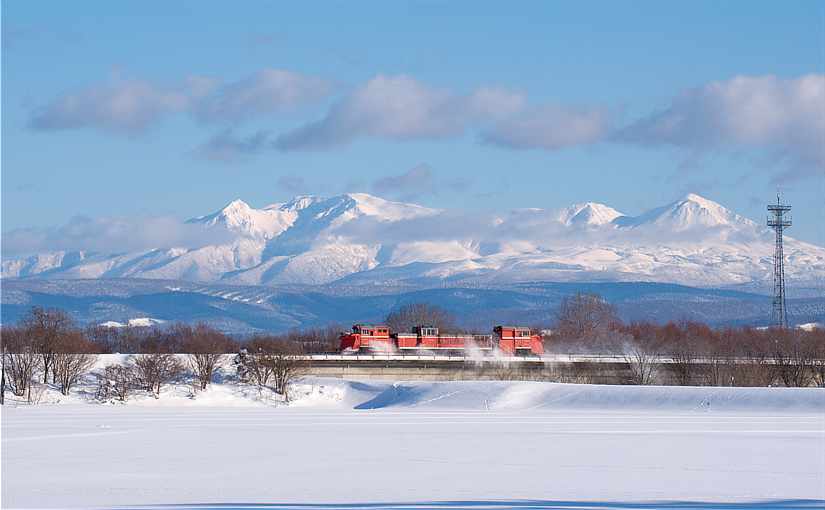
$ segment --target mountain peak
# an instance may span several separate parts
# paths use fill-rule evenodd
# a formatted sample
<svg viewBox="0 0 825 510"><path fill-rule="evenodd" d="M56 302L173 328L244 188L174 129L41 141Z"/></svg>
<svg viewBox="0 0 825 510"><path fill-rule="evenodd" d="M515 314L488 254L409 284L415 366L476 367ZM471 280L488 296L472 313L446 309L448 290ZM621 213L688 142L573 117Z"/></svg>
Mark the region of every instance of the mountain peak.
<svg viewBox="0 0 825 510"><path fill-rule="evenodd" d="M235 233L251 237L269 239L285 230L294 220L294 213L284 212L278 210L256 209L240 199L235 199L221 209L211 214L190 219L187 223L201 224L207 227L221 226Z"/></svg>
<svg viewBox="0 0 825 510"><path fill-rule="evenodd" d="M572 205L559 213L559 221L568 226L579 226L584 225L595 226L607 224L612 222L617 218L624 216L622 213L604 204L595 202L586 202Z"/></svg>
<svg viewBox="0 0 825 510"><path fill-rule="evenodd" d="M243 212L251 210L253 208L248 204L240 199L235 199L226 205L221 211L222 213L227 214L231 214L237 212Z"/></svg>
<svg viewBox="0 0 825 510"><path fill-rule="evenodd" d="M341 196L355 203L354 209L362 215L378 217L390 221L395 221L417 217L438 214L438 210L429 208L419 205L410 203L390 201L367 193L347 193Z"/></svg>
<svg viewBox="0 0 825 510"><path fill-rule="evenodd" d="M284 211L301 211L315 204L324 200L323 198L315 195L297 195L287 202L280 204L274 204L265 208L266 209L278 209Z"/></svg>
<svg viewBox="0 0 825 510"><path fill-rule="evenodd" d="M687 193L679 202L685 203L688 202L697 204L708 209L719 208L726 209L722 206L716 202L699 195L695 193Z"/></svg>
<svg viewBox="0 0 825 510"><path fill-rule="evenodd" d="M229 202L225 208L236 207L250 207L246 202L239 198L237 198Z"/></svg>
<svg viewBox="0 0 825 510"><path fill-rule="evenodd" d="M684 196L683 200L688 201L693 201L698 202L709 201L709 200L695 193L689 192Z"/></svg>
<svg viewBox="0 0 825 510"><path fill-rule="evenodd" d="M696 227L737 227L746 226L751 227L755 225L752 221L734 213L718 203L694 193L688 193L684 197L665 206L653 209L633 218L619 218L614 222L620 226L635 227L647 225L653 225L675 231L679 231Z"/></svg>

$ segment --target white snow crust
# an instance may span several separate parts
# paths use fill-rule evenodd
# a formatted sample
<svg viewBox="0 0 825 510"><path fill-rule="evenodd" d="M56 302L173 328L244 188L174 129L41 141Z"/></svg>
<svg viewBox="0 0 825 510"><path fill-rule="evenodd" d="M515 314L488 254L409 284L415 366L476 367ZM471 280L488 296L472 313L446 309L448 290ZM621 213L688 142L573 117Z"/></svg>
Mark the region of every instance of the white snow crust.
<svg viewBox="0 0 825 510"><path fill-rule="evenodd" d="M392 508L516 508L524 501L532 501L530 508L671 508L815 508L825 497L825 392L819 389L603 386L528 382L461 381L455 382L355 381L306 377L294 385L289 405L271 392L238 384L226 373L206 391L193 394L186 384L171 385L158 399L140 394L125 403L94 404L87 385L65 398L51 389L37 406L13 405L2 407L2 508L137 507L143 505L198 505L202 508L239 508L242 503L262 504L261 508L293 508L300 504ZM122 360L125 356L111 356L100 363Z"/></svg>

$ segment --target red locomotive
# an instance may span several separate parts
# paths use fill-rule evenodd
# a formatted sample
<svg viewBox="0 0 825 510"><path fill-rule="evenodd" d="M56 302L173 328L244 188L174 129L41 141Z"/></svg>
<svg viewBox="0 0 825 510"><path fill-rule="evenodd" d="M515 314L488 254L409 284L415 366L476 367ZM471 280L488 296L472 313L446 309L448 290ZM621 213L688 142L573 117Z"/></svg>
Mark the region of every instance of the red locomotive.
<svg viewBox="0 0 825 510"><path fill-rule="evenodd" d="M419 326L414 328L412 333L392 333L387 325L355 324L350 332L342 333L340 347L342 352L349 352L365 350L382 352L459 351L476 351L489 352L495 349L508 354L528 354L541 355L544 351L541 335L533 334L529 327L495 326L492 335L474 335L440 334L438 328L429 326Z"/></svg>

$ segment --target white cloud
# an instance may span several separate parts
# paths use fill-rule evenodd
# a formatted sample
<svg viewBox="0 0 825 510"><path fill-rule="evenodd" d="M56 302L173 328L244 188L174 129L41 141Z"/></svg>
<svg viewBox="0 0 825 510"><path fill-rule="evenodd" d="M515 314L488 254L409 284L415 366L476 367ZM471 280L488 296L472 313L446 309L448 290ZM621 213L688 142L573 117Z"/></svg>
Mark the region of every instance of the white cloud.
<svg viewBox="0 0 825 510"><path fill-rule="evenodd" d="M169 114L185 110L189 105L191 99L186 90L180 89L164 88L145 81L116 79L104 84L94 85L59 97L47 105L35 111L30 121L31 128L42 130L60 130L84 128L90 128L127 134L135 134L145 130Z"/></svg>
<svg viewBox="0 0 825 510"><path fill-rule="evenodd" d="M536 148L554 150L578 144L598 142L606 136L610 127L610 113L603 109L591 108L574 109L562 107L530 105L523 94L505 89L492 87L482 87L469 94L458 94L426 85L409 76L390 76L378 75L336 103L322 119L281 135L276 141L276 146L283 150L301 150L324 149L352 142L359 137L374 137L400 141L420 139L438 139L460 137L469 129L481 129L484 142L511 148Z"/></svg>
<svg viewBox="0 0 825 510"><path fill-rule="evenodd" d="M289 110L324 98L330 93L331 85L325 80L282 69L264 69L251 76L241 80L223 85L212 94L207 96L195 106L194 113L199 120L206 122L240 121Z"/></svg>
<svg viewBox="0 0 825 510"><path fill-rule="evenodd" d="M324 80L280 69L264 69L244 79L224 84L214 78L199 76L189 76L178 85L168 86L137 79L113 79L101 84L94 84L60 96L33 112L29 125L36 130L60 130L90 128L116 133L133 135L146 131L172 114L189 113L203 122L234 123L257 117L276 114L323 98L330 92L330 85Z"/></svg>
<svg viewBox="0 0 825 510"><path fill-rule="evenodd" d="M708 150L757 150L782 159L796 176L825 171L825 75L815 74L787 79L774 76L740 76L687 90L676 96L666 108L618 128L615 114L608 108L594 105L534 104L521 92L495 87L480 87L465 94L425 84L407 75L378 75L340 97L323 117L273 138L265 129L241 137L229 128L219 132L195 151L210 160L229 162L272 148L285 151L330 149L365 137L397 141L459 138L470 132L478 133L481 143L512 149L537 149L551 151L609 141L620 144L681 147L695 154ZM328 97L333 86L326 80L280 69L264 69L241 80L225 83L211 78L192 76L175 86L164 86L140 80L115 79L61 96L33 113L30 123L34 129L49 130L89 128L131 135L143 132L172 114L185 113L202 122L233 125L258 117L271 116Z"/></svg>
<svg viewBox="0 0 825 510"><path fill-rule="evenodd" d="M466 123L466 114L455 96L446 91L429 87L408 76L390 76L378 75L332 106L324 118L282 135L276 140L276 145L283 150L313 149L326 148L350 142L358 137L369 136L403 140L454 136L462 133Z"/></svg>
<svg viewBox="0 0 825 510"><path fill-rule="evenodd" d="M246 137L238 137L231 129L227 129L216 134L195 150L195 155L209 160L226 163L233 163L262 151L270 145L268 141L269 135L266 131L258 131Z"/></svg>
<svg viewBox="0 0 825 510"><path fill-rule="evenodd" d="M405 200L412 200L421 196L435 193L436 189L436 185L435 178L432 171L428 165L424 164L420 164L399 175L388 176L378 179L373 183L372 187L375 192L381 194L387 194L399 197Z"/></svg>
<svg viewBox="0 0 825 510"><path fill-rule="evenodd" d="M793 79L785 79L774 76L739 76L729 80L714 82L684 92L675 98L666 109L638 120L617 133L615 137L616 141L646 145L668 145L700 150L738 147L765 148L791 159L794 164L822 169L825 164L825 75L812 74Z"/></svg>
<svg viewBox="0 0 825 510"><path fill-rule="evenodd" d="M127 217L109 217L91 218L79 216L72 218L63 226L46 228L25 228L12 230L4 233L2 237L4 255L18 255L61 250L84 250L103 253L120 253L167 247L197 248L208 245L224 243L233 239L234 235L224 229L215 228L206 230L200 225L187 224L175 218L165 216Z"/></svg>
<svg viewBox="0 0 825 510"><path fill-rule="evenodd" d="M515 149L535 149L556 150L577 145L582 145L600 142L608 136L612 127L612 115L604 108L573 108L558 106L542 106L513 117L504 119L481 133L481 138L484 143Z"/></svg>
<svg viewBox="0 0 825 510"><path fill-rule="evenodd" d="M521 93L495 87L481 87L471 94L467 100L469 111L477 116L480 120L495 119L500 119L515 115L523 111L527 106L527 97Z"/></svg>

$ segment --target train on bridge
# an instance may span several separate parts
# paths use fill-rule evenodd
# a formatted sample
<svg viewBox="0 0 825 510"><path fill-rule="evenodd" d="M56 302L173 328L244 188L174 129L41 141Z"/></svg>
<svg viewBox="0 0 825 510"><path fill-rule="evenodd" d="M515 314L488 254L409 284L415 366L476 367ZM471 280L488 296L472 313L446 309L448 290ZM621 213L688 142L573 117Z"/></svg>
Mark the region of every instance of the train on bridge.
<svg viewBox="0 0 825 510"><path fill-rule="evenodd" d="M510 326L496 326L491 335L441 334L438 328L430 326L416 326L411 333L393 333L387 325L355 324L350 332L342 333L340 339L340 348L342 353L375 352L396 352L413 354L429 351L464 354L470 351L482 353L497 351L512 355L540 355L544 353L542 337L526 327Z"/></svg>

